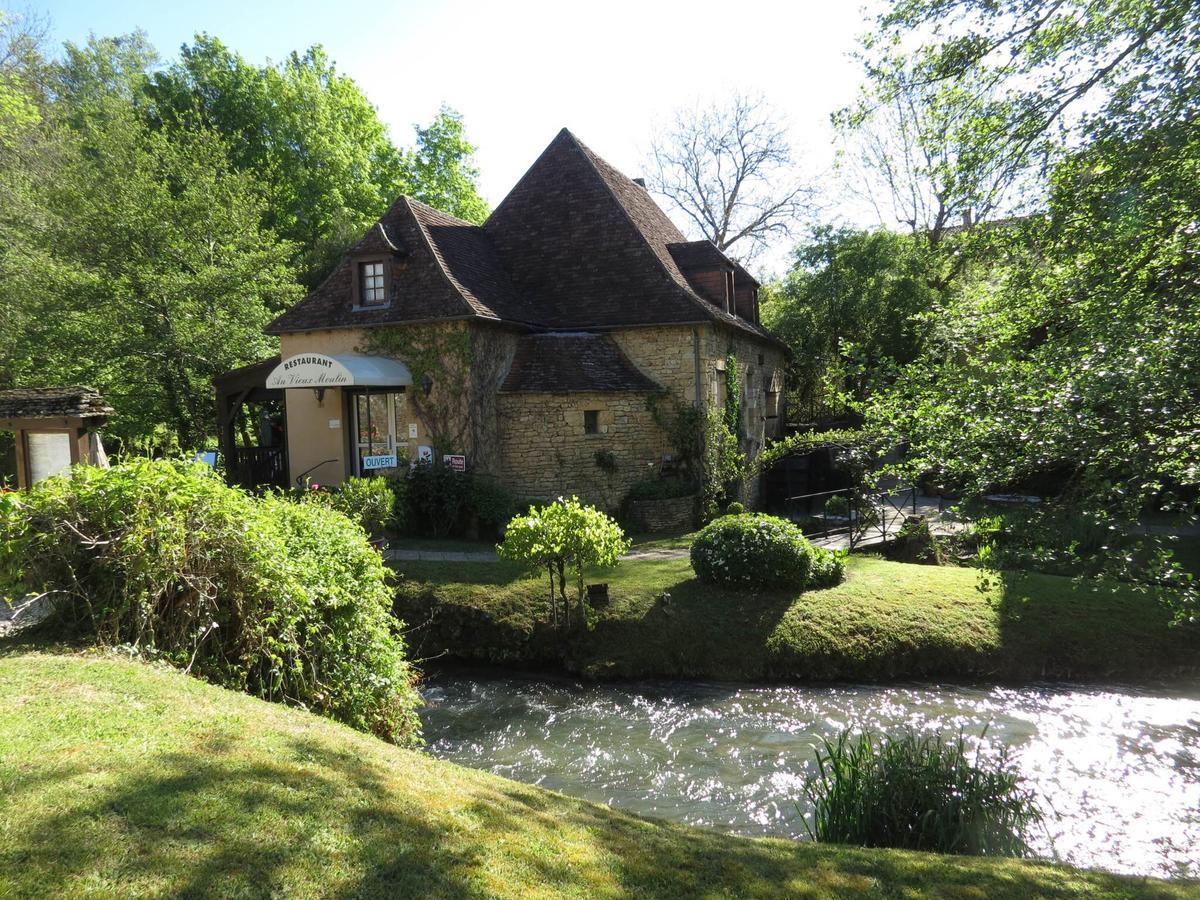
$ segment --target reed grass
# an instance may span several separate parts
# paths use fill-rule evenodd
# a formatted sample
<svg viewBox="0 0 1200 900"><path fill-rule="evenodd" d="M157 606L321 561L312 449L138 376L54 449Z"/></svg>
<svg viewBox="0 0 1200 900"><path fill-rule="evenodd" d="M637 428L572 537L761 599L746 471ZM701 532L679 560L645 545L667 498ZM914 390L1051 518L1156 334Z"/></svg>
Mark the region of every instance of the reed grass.
<svg viewBox="0 0 1200 900"><path fill-rule="evenodd" d="M1037 800L1010 762L1007 748L993 758L985 758L980 748L971 753L962 732L948 741L942 733L922 733L909 729L891 737L845 731L834 741L826 740L816 754L817 772L806 781L804 792L813 809L812 824L806 823L810 837L817 841L877 848L885 847L967 855L1022 857L1033 855L1028 842L1029 829L1043 820Z"/></svg>

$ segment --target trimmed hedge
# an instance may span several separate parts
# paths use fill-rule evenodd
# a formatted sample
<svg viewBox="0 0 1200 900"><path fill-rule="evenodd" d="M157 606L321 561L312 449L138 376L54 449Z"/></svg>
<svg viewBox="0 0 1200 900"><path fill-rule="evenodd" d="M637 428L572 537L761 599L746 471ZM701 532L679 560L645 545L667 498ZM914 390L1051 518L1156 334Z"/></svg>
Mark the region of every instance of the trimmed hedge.
<svg viewBox="0 0 1200 900"><path fill-rule="evenodd" d="M798 589L833 586L841 581L845 570L844 555L812 546L797 526L781 518L759 514L735 514L718 518L702 529L692 544L690 556L693 569L701 580L720 585Z"/></svg>
<svg viewBox="0 0 1200 900"><path fill-rule="evenodd" d="M68 475L46 480L26 494L0 494L0 596L19 599L28 592L47 594L53 605L52 623L92 636L101 645L125 645L161 658L209 681L267 699L306 707L398 743L416 743L419 735L418 702L397 622L392 616L388 571L359 524L322 503L295 502L277 494L258 499L225 484L203 465L135 459L108 470L75 466Z"/></svg>

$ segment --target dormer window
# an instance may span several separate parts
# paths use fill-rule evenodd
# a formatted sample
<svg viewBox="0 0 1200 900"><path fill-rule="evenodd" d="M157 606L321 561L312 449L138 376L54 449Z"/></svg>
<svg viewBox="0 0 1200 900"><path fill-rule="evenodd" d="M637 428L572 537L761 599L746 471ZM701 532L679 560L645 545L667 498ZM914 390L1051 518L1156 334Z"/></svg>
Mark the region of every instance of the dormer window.
<svg viewBox="0 0 1200 900"><path fill-rule="evenodd" d="M359 263L359 305L366 307L374 307L386 305L387 295L385 283L385 264L381 261L372 261Z"/></svg>

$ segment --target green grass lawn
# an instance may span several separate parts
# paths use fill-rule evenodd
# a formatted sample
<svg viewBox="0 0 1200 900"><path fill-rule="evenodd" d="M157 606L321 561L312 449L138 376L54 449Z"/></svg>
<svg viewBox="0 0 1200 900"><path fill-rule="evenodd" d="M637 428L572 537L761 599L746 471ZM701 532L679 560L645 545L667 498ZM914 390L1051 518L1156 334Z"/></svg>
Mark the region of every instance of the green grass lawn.
<svg viewBox="0 0 1200 900"><path fill-rule="evenodd" d="M327 720L211 686L166 668L99 654L10 652L0 658L0 896L133 896L662 897L1194 897L1195 885L1131 879L1049 865L747 839L635 817L402 750Z"/></svg>
<svg viewBox="0 0 1200 900"><path fill-rule="evenodd" d="M977 569L907 565L864 555L851 558L845 582L835 588L801 593L758 593L722 589L697 581L686 559L627 561L588 580L609 582L611 603L599 612L594 629L562 640L545 627L546 577L531 577L512 564L399 563L398 614L413 626L409 639L416 655L431 657L440 654L514 664L557 665L593 677L686 677L736 680L843 679L882 680L945 677L1014 679L1059 678L1147 678L1195 672L1200 666L1200 636L1195 628L1170 627L1170 615L1155 593L1117 583L1034 574L987 575Z"/></svg>

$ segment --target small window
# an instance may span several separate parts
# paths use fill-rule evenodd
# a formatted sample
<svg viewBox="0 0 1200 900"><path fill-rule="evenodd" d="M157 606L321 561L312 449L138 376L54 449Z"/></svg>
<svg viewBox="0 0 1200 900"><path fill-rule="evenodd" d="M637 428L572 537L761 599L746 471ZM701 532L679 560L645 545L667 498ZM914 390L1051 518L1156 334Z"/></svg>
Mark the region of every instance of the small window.
<svg viewBox="0 0 1200 900"><path fill-rule="evenodd" d="M361 306L379 306L386 303L386 294L383 262L370 262L361 264Z"/></svg>
<svg viewBox="0 0 1200 900"><path fill-rule="evenodd" d="M584 433L588 435L594 435L599 433L599 410L584 410Z"/></svg>

